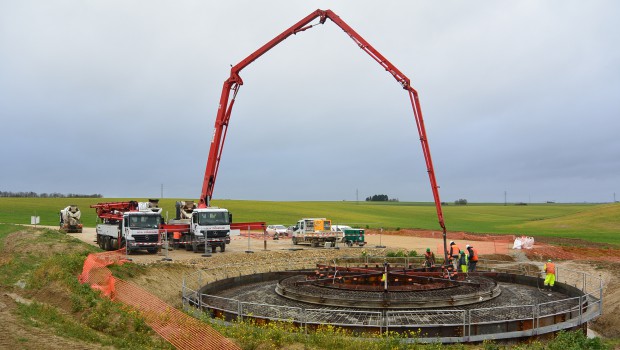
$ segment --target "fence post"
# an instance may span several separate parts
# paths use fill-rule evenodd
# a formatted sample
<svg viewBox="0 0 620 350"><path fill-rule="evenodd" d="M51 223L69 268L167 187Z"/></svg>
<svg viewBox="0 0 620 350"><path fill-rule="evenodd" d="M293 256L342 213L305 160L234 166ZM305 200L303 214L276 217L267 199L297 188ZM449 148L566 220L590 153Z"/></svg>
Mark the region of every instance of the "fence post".
<svg viewBox="0 0 620 350"><path fill-rule="evenodd" d="M238 316L238 320L241 321L243 320L243 314L242 316L243 311L242 302L239 300L237 300L238 306L238 311L237 309Z"/></svg>
<svg viewBox="0 0 620 350"><path fill-rule="evenodd" d="M385 328L385 335L387 335L389 331L388 318L386 317L387 313L386 309L385 311L384 309L381 314L382 319L381 322L380 329L380 333L383 333L382 328Z"/></svg>
<svg viewBox="0 0 620 350"><path fill-rule="evenodd" d="M162 261L172 261L172 259L168 257L169 249L168 234L167 230L164 231L164 235L165 241L164 239L165 249L166 253L164 258L162 258Z"/></svg>
<svg viewBox="0 0 620 350"><path fill-rule="evenodd" d="M582 273L583 281L583 286L582 291L585 293L583 294L587 294L586 287L586 273Z"/></svg>
<svg viewBox="0 0 620 350"><path fill-rule="evenodd" d="M536 313L537 305L539 304L534 304L532 307L532 317L533 315L532 322L532 335L536 335L537 331L536 333L537 326L536 328Z"/></svg>
<svg viewBox="0 0 620 350"><path fill-rule="evenodd" d="M582 296L579 296L579 325L583 324L582 323L582 309L583 305L582 300ZM588 297L584 295L583 297L585 298Z"/></svg>
<svg viewBox="0 0 620 350"><path fill-rule="evenodd" d="M131 257L130 259L129 256L130 244L129 240L125 239L125 251L126 249L125 256L125 260L130 261L132 261Z"/></svg>
<svg viewBox="0 0 620 350"><path fill-rule="evenodd" d="M202 311L202 295L198 292L196 292L197 297L198 301L198 305L197 305L199 310Z"/></svg>
<svg viewBox="0 0 620 350"><path fill-rule="evenodd" d="M304 329L304 334L308 335L307 326L307 320L306 309L304 308L301 309L302 322Z"/></svg>
<svg viewBox="0 0 620 350"><path fill-rule="evenodd" d="M467 310L463 310L463 342L465 342L468 340L467 333Z"/></svg>
<svg viewBox="0 0 620 350"><path fill-rule="evenodd" d="M599 315L602 315L603 297L603 284L602 277L599 273L599 284L600 282L599 292L600 296L599 297Z"/></svg>
<svg viewBox="0 0 620 350"><path fill-rule="evenodd" d="M186 293L185 295L186 287L186 276L188 276L184 274L182 281L182 295L184 299L186 295Z"/></svg>
<svg viewBox="0 0 620 350"><path fill-rule="evenodd" d="M471 337L471 310L466 310L468 317L468 326L469 324L468 331L468 336Z"/></svg>

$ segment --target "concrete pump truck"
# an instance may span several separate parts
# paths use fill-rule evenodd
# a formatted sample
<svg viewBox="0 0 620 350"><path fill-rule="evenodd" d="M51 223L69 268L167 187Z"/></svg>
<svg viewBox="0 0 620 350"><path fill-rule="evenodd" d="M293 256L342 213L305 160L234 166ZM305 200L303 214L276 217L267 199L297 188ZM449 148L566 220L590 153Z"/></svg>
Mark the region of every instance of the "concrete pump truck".
<svg viewBox="0 0 620 350"><path fill-rule="evenodd" d="M209 206L216 180L220 162L232 111L239 90L244 82L240 75L242 70L287 38L323 24L329 19L344 31L362 51L366 53L396 80L406 92L410 100L423 152L435 204L439 224L443 230L444 252L447 251L446 236L446 228L442 211L440 198L426 132L419 100L418 93L411 85L410 79L404 74L360 35L337 15L333 11L317 9L266 43L230 69L230 76L224 82L218 107L205 175L203 182L203 187L200 199L199 208L205 208ZM444 260L448 260L447 253L444 253ZM319 20L313 24L313 20Z"/></svg>
<svg viewBox="0 0 620 350"><path fill-rule="evenodd" d="M96 226L96 241L100 248L110 251L119 249L123 247L127 247L127 254L139 250L144 250L152 254L157 253L160 243L160 226L162 222L161 210L158 206L158 200L151 200L148 202L136 202L138 201L98 203L89 207L95 208L97 215L101 222Z"/></svg>

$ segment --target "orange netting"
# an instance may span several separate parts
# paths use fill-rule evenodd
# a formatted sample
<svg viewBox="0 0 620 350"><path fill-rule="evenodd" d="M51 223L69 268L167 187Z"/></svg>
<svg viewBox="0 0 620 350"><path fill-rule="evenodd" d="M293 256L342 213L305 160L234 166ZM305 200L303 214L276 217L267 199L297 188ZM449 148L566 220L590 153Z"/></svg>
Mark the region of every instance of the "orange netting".
<svg viewBox="0 0 620 350"><path fill-rule="evenodd" d="M157 297L138 286L114 277L107 266L114 264L121 264L126 262L123 249L118 251L90 254L85 261L82 273L78 278L81 283L89 283L93 289L99 290L105 295L116 301L121 302L132 307L141 313L148 325L156 332L178 349L240 349L237 345L206 324L170 306Z"/></svg>

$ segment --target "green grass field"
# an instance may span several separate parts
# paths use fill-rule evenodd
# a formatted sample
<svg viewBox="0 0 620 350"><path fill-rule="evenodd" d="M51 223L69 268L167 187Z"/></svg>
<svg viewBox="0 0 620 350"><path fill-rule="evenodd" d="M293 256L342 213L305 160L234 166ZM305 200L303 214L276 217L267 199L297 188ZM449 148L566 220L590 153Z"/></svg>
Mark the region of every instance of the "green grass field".
<svg viewBox="0 0 620 350"><path fill-rule="evenodd" d="M610 204L533 204L523 206L496 204L469 204L465 206L448 205L443 208L446 225L449 231L463 231L481 233L498 233L539 236L575 238L596 242L620 245L620 203ZM303 217L326 217L332 219L333 224L348 224L354 226L376 228L383 227L387 229L406 228L440 230L438 223L434 205L430 203L390 202L287 202L220 200L214 200L213 205L227 208L232 212L235 222L256 221L264 221L270 224L280 224L291 225ZM36 215L41 216L41 225L58 225L58 211L70 204L77 204L82 212L83 225L93 227L97 224L95 212L89 205L99 202L128 200L107 198L101 199L91 198L68 199L64 198L0 198L0 223L30 224L30 216ZM172 218L175 212L174 205L176 199L164 199L159 202L165 214Z"/></svg>

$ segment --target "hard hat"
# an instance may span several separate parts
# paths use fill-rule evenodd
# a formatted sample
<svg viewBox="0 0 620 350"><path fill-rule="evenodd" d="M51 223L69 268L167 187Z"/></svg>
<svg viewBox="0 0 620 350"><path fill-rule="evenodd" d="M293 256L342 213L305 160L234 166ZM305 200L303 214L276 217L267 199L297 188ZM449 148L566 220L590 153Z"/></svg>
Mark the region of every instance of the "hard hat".
<svg viewBox="0 0 620 350"><path fill-rule="evenodd" d="M548 262L552 262L552 260L550 259L548 259Z"/></svg>
<svg viewBox="0 0 620 350"><path fill-rule="evenodd" d="M466 244L466 249L470 247L469 243L467 246Z"/></svg>
<svg viewBox="0 0 620 350"><path fill-rule="evenodd" d="M450 245L454 245L455 244L453 240L452 242L451 240Z"/></svg>
<svg viewBox="0 0 620 350"><path fill-rule="evenodd" d="M428 248L427 247L426 252L430 252L430 248Z"/></svg>

